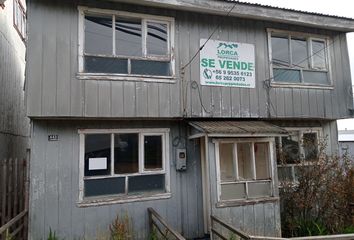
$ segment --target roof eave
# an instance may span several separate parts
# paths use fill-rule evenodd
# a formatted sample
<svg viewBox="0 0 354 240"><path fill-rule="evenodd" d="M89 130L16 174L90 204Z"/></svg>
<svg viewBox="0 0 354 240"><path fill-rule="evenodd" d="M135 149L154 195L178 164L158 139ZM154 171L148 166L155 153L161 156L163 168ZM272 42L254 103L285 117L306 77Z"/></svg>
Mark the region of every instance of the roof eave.
<svg viewBox="0 0 354 240"><path fill-rule="evenodd" d="M332 16L320 15L284 9L248 4L236 3L237 5L230 14L230 16L252 19L262 20L285 23L317 28L332 30L343 32L354 32L354 20L352 19ZM195 12L212 14L225 16L227 13L235 3L225 2L214 0L204 1L206 0L108 0L115 2L121 2L140 5L178 10L190 11Z"/></svg>

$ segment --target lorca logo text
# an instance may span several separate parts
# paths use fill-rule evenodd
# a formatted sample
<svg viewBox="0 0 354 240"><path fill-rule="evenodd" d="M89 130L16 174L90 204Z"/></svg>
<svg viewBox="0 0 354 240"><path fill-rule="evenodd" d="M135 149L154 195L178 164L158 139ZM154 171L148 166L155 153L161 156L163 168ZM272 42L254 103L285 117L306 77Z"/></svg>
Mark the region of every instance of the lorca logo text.
<svg viewBox="0 0 354 240"><path fill-rule="evenodd" d="M237 49L238 48L238 44L230 44L222 42L220 42L217 48L217 56L220 58L233 59L238 60L239 58L237 51L234 49Z"/></svg>

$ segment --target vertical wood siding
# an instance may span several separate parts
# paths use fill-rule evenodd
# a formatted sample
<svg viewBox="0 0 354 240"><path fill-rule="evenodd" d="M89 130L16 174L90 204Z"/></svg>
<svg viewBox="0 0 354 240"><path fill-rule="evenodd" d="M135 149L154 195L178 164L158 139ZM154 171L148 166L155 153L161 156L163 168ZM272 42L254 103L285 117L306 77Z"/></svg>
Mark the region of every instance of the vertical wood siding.
<svg viewBox="0 0 354 240"><path fill-rule="evenodd" d="M76 78L77 71L78 17L77 5L68 1L38 1L29 1L28 80L28 115L34 117L84 117L127 118L138 117L165 118L182 117L184 108L186 117L261 118L310 118L333 119L349 116L348 109L351 105L349 60L345 35L327 31L323 31L285 24L184 12L150 8L114 3L86 1L82 4L93 7L171 16L175 19L176 83L157 83L134 81L122 81L80 80ZM331 76L334 83L334 89L274 88L267 90L264 86L264 80L269 79L268 43L266 28L284 29L328 35L334 43L330 45ZM255 45L256 65L256 88L252 89L240 88L200 86L199 81L199 56L185 69L182 80L180 70L199 49L199 39L208 37L221 22L221 27L217 30L211 39L249 43Z"/></svg>
<svg viewBox="0 0 354 240"><path fill-rule="evenodd" d="M175 148L185 148L186 141L176 141L176 137L185 138L185 126L171 122L97 122L35 121L33 129L33 144L30 169L31 176L30 193L30 240L46 239L50 228L55 231L61 238L70 239L77 239L84 236L93 238L98 233L107 232L109 225L118 214L128 214L132 221L135 235L135 239L147 239L148 229L148 219L147 208L152 207L174 228L189 238L203 236L203 219L200 158L200 149L198 140L187 145L187 171L178 173L175 169ZM79 141L78 128L152 128L170 128L170 183L172 197L168 199L108 205L104 206L79 208L77 204L79 192ZM51 134L59 135L59 141L49 142L47 137Z"/></svg>
<svg viewBox="0 0 354 240"><path fill-rule="evenodd" d="M1 8L0 21L0 91L0 162L7 158L17 158L22 159L26 157L26 148L28 147L29 125L29 121L26 117L25 96L24 88L25 66L25 50L24 45L13 25L12 16L12 4L10 1L3 10Z"/></svg>

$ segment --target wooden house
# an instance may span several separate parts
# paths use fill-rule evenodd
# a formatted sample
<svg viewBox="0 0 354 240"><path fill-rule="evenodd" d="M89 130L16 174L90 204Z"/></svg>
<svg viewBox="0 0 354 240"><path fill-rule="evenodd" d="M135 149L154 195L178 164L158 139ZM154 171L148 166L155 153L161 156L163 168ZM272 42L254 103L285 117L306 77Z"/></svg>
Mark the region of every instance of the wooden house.
<svg viewBox="0 0 354 240"><path fill-rule="evenodd" d="M29 130L29 121L26 116L25 97L25 66L26 14L26 5L25 0L2 0L0 3L0 87L0 151L0 163L5 159L14 158L25 158L28 146Z"/></svg>
<svg viewBox="0 0 354 240"><path fill-rule="evenodd" d="M300 139L306 135L314 144L326 135L330 152L338 150L336 119L349 117L353 106L346 33L354 30L353 19L224 0L77 0L27 0L28 14L28 41L26 90L28 115L32 121L31 146L30 230L29 239L45 239L50 229L66 239L95 236L99 231L106 231L117 215L127 214L132 221L136 239L147 239L149 230L147 207L153 208L177 231L187 238L202 237L210 231L210 215L217 216L235 227L251 234L265 236L281 236L276 148L289 149L289 165L293 158L310 158L317 150L304 148Z"/></svg>

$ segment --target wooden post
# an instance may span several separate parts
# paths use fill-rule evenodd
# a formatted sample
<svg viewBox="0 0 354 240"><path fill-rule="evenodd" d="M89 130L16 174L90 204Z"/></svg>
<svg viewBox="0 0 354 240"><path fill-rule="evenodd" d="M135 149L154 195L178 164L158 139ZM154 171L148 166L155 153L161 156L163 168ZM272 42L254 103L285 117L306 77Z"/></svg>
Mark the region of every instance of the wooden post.
<svg viewBox="0 0 354 240"><path fill-rule="evenodd" d="M6 190L7 182L7 159L4 159L3 161L2 170L1 168L2 172L1 186L0 186L2 190L1 191L1 197L0 195L1 201L1 211L0 209L1 215L1 219L0 226L3 226L6 222L6 218L5 220L6 214L6 202L7 188ZM6 238L3 235L2 239Z"/></svg>

